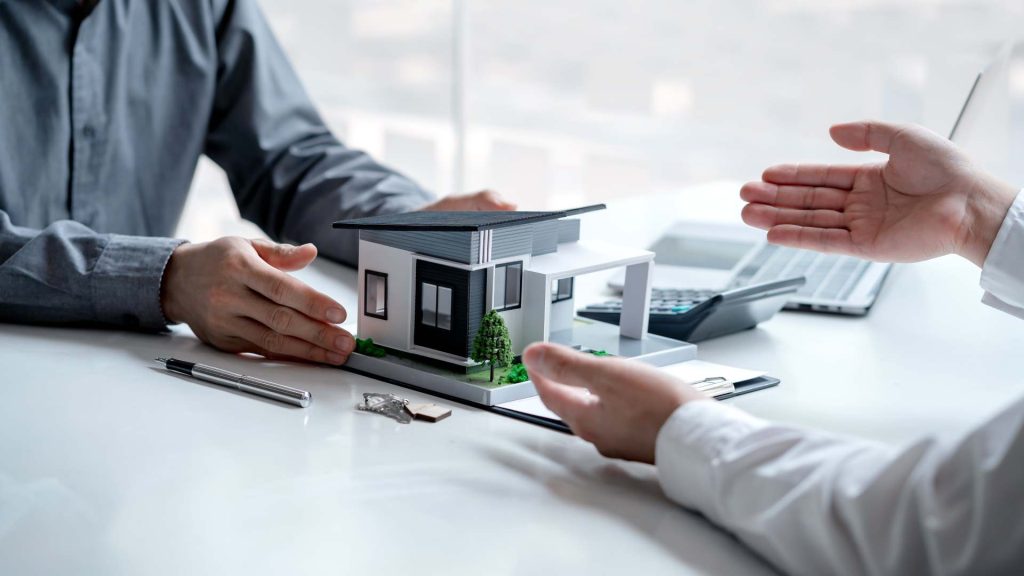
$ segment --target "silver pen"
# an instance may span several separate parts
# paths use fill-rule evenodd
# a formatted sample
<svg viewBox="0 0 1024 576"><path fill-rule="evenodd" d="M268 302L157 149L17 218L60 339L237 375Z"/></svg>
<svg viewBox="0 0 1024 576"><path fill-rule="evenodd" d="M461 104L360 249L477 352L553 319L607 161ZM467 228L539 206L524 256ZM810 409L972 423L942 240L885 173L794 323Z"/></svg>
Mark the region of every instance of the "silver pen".
<svg viewBox="0 0 1024 576"><path fill-rule="evenodd" d="M277 384L266 380L238 374L207 365L174 359L158 358L154 361L170 371L229 388L298 406L303 408L308 407L312 400L312 396L309 392Z"/></svg>

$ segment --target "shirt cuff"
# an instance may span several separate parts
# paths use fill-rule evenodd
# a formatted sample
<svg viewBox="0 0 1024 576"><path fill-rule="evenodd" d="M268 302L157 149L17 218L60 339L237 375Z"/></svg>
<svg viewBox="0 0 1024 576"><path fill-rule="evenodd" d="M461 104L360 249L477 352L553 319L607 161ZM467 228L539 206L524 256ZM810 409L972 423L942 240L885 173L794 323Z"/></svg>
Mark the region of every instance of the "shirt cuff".
<svg viewBox="0 0 1024 576"><path fill-rule="evenodd" d="M96 309L96 317L130 328L157 331L165 329L168 323L163 313L161 303L161 288L164 271L174 249L185 240L115 235L111 235L98 260L92 275L92 294Z"/></svg>
<svg viewBox="0 0 1024 576"><path fill-rule="evenodd" d="M736 441L749 434L768 425L765 421L714 400L688 402L676 410L661 428L656 441L655 461L661 486L666 495L674 501L686 507L708 513L707 506L716 500L714 493L719 481L717 477L719 460L723 452Z"/></svg>
<svg viewBox="0 0 1024 576"><path fill-rule="evenodd" d="M1018 194L1003 221L983 266L980 285L987 293L983 302L1005 311L1007 307L1024 308L1024 252L1024 190ZM1024 310L1013 312L1017 315L1024 314ZM996 301L1003 306L995 305Z"/></svg>

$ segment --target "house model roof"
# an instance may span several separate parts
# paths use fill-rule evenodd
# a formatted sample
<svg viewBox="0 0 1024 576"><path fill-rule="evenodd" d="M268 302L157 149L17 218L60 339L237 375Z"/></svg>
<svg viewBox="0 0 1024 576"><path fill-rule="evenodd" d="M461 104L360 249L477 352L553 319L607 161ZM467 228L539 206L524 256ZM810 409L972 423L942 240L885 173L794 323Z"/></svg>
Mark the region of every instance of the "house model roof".
<svg viewBox="0 0 1024 576"><path fill-rule="evenodd" d="M448 212L422 211L382 215L334 222L332 227L340 229L389 230L400 231L480 231L529 224L543 221L559 219L606 208L603 203L561 211L453 211Z"/></svg>

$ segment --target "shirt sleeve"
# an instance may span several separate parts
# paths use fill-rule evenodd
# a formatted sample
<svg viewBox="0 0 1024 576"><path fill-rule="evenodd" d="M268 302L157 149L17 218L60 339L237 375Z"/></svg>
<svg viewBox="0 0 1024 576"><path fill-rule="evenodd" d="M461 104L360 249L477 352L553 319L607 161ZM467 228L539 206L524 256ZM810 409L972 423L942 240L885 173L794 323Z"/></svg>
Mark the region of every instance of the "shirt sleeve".
<svg viewBox="0 0 1024 576"><path fill-rule="evenodd" d="M97 233L82 224L72 221L58 221L42 230L13 226L6 212L0 211L0 321L24 323L67 324L102 324L126 328L155 331L165 329L167 323L162 313L160 294L163 272L172 252L183 241L164 238L151 238Z"/></svg>
<svg viewBox="0 0 1024 576"><path fill-rule="evenodd" d="M326 128L254 0L230 0L225 3L217 25L218 67L215 103L205 150L227 173L242 216L258 225L273 239L314 243L323 254L351 265L357 261L357 231L331 229L332 221L389 212L403 212L417 209L433 200L432 195L404 176L372 159L368 154L343 146Z"/></svg>
<svg viewBox="0 0 1024 576"><path fill-rule="evenodd" d="M794 574L983 574L1010 573L1024 564L1024 499L1024 397L957 442L945 443L928 438L898 449L875 443L769 423L714 401L691 402L678 409L660 430L655 457L660 481L667 496L729 530L782 570Z"/></svg>
<svg viewBox="0 0 1024 576"><path fill-rule="evenodd" d="M1024 190L1016 197L1001 225L984 264L981 279L981 286L986 291L982 301L986 304L1013 315L1024 319Z"/></svg>

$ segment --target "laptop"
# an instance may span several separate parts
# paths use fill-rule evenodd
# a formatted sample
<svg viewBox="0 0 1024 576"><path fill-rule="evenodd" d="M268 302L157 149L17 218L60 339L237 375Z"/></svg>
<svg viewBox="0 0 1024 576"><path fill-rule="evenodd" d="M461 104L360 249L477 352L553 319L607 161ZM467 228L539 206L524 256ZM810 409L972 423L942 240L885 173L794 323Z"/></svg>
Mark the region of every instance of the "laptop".
<svg viewBox="0 0 1024 576"><path fill-rule="evenodd" d="M822 253L768 244L762 231L738 225L711 224L696 222L678 222L649 249L656 253L652 297L658 299L660 295L684 290L721 291L803 276L807 282L789 298L784 309L854 315L866 315L875 302L893 264L867 261L849 256ZM980 95L991 90L989 78L1008 65L1011 50L1008 46L976 78L958 115L949 136L955 142L976 114L978 106L971 104L982 99ZM622 290L623 278L620 274L608 283L613 289Z"/></svg>

